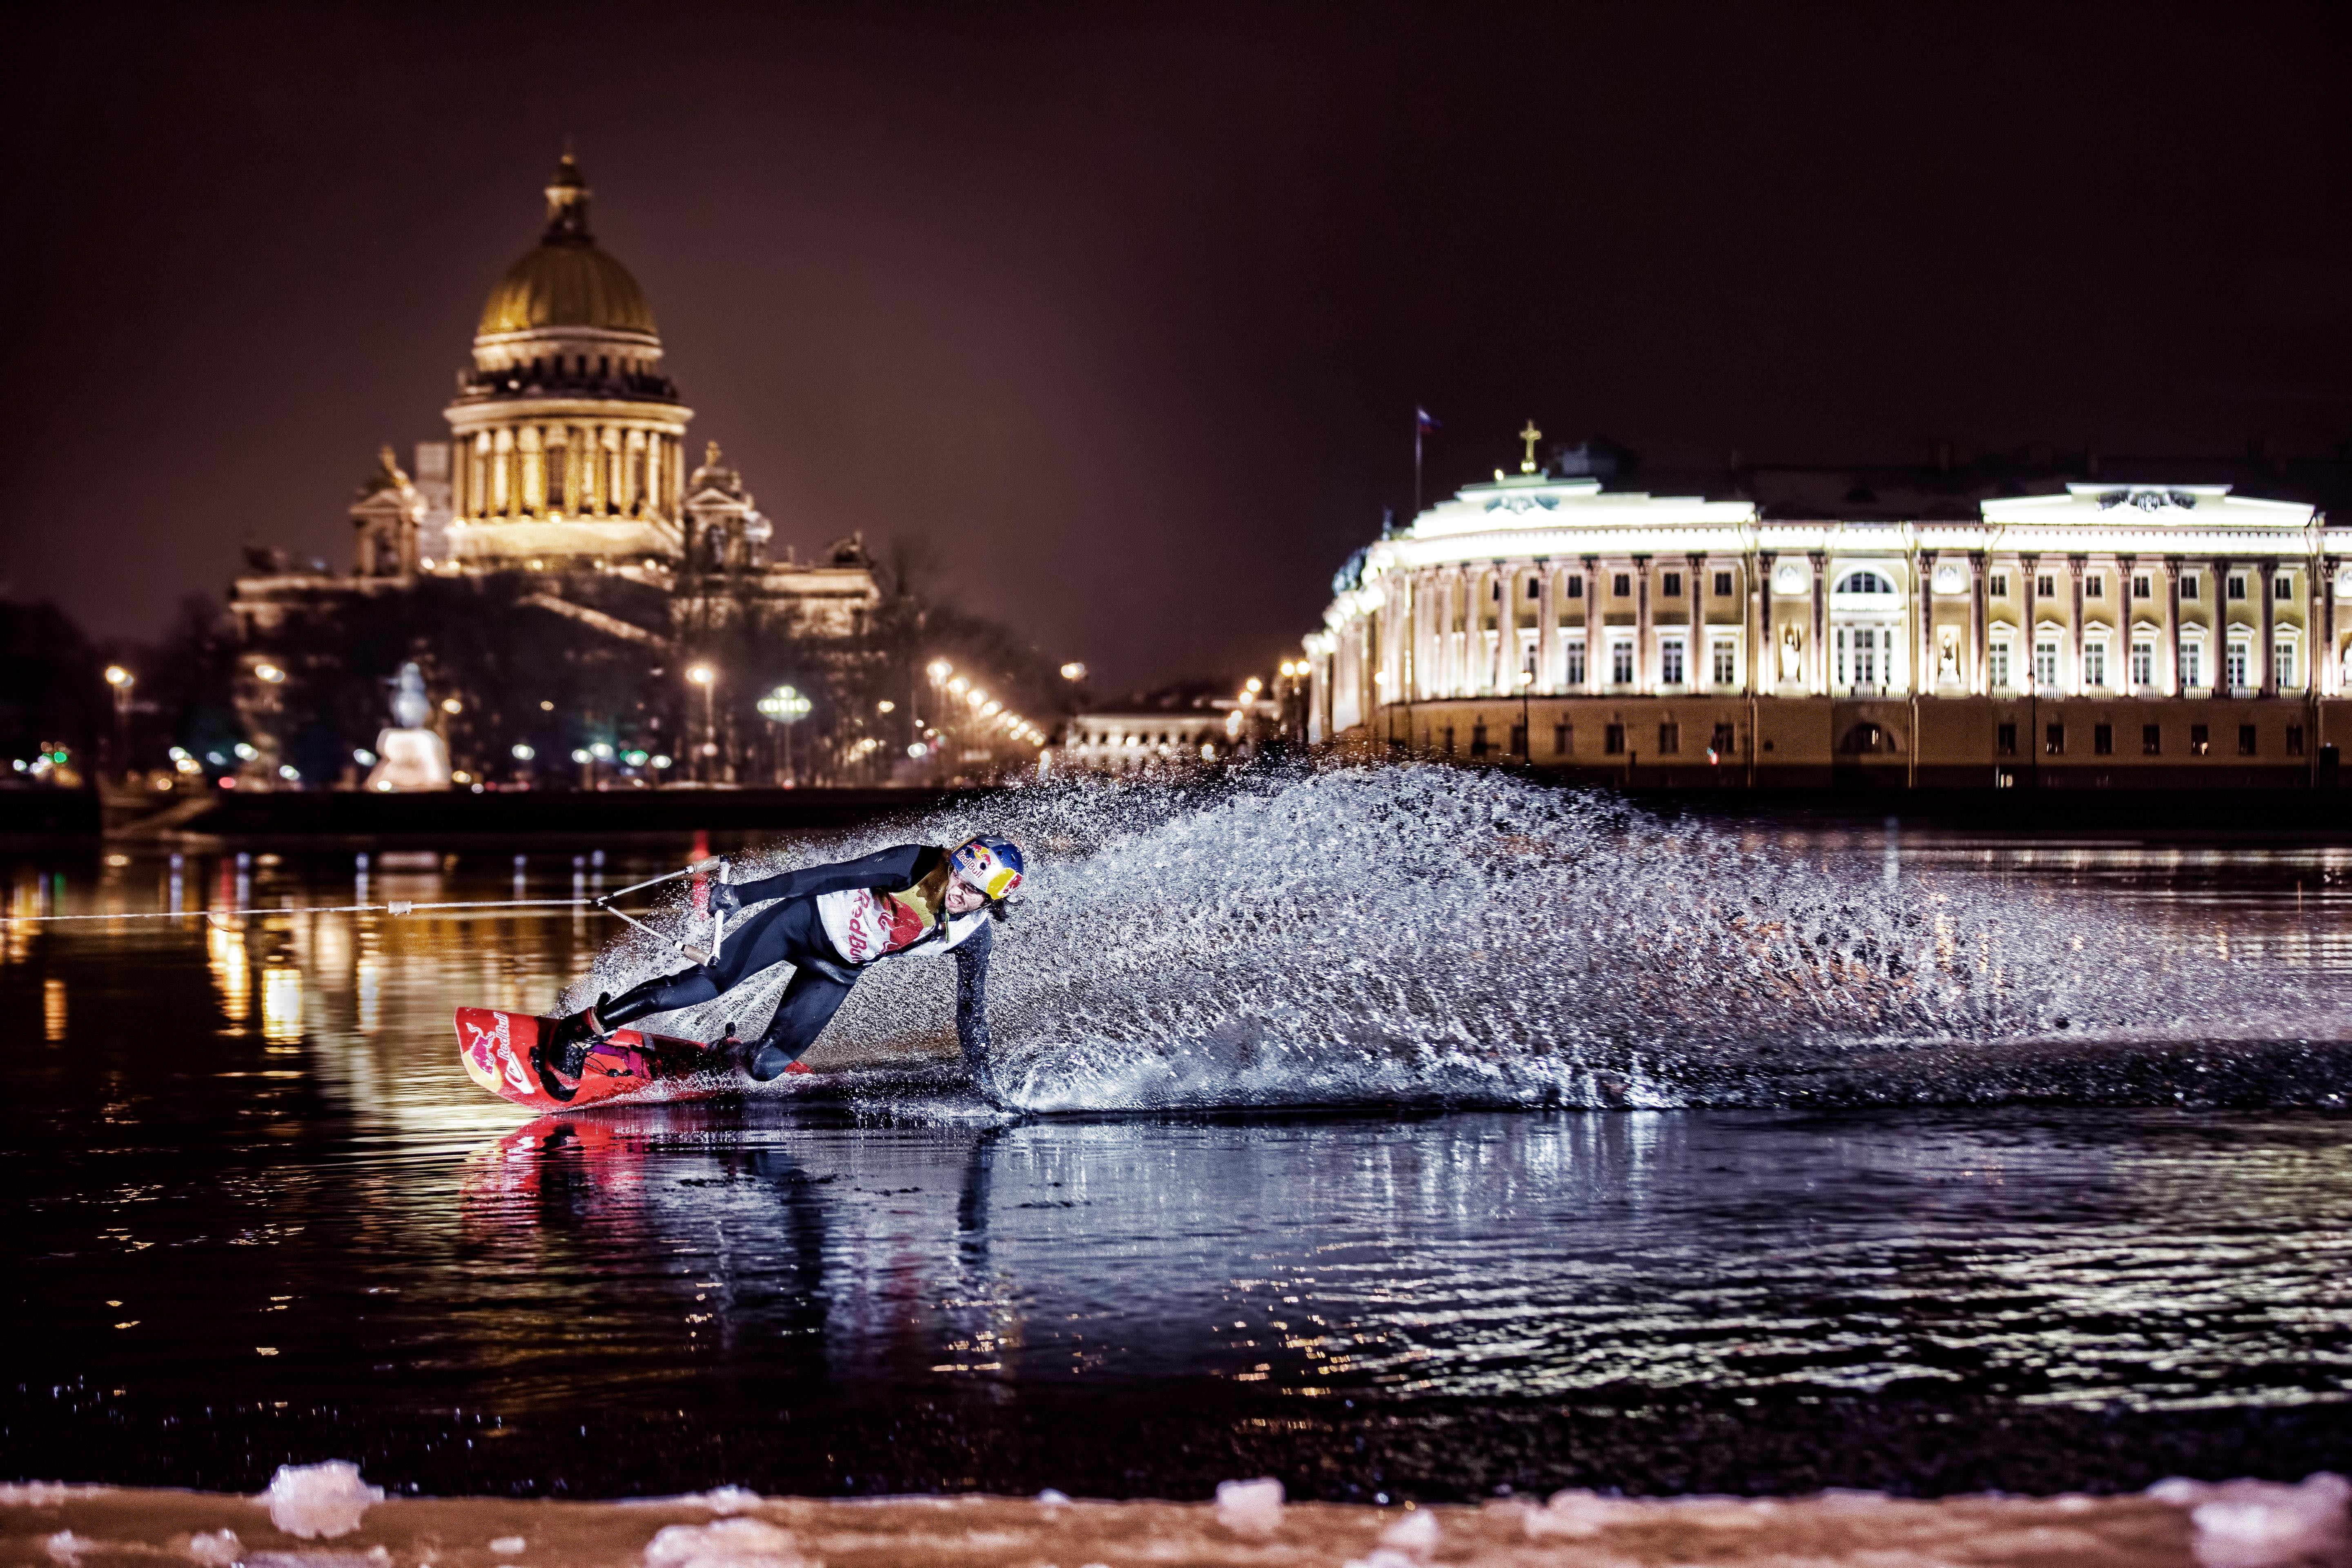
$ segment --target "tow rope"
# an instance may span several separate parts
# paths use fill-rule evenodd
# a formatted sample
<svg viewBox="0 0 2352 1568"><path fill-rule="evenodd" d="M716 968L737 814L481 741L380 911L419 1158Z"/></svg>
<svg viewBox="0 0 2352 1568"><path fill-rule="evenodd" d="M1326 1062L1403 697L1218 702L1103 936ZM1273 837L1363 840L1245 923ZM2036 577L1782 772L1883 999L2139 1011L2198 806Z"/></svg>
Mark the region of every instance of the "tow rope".
<svg viewBox="0 0 2352 1568"><path fill-rule="evenodd" d="M390 900L381 903L217 910L209 907L184 910L34 915L25 916L0 913L0 925L100 921L169 920L202 919L225 928L234 920L248 916L341 913L383 913L397 918L414 913L570 908L600 910L652 936L699 965L715 960L724 940L725 910L711 909L712 936L708 950L668 937L611 901L650 887L689 876L715 877L722 885L730 879L730 866L724 858L713 858L592 898L441 901Z"/></svg>

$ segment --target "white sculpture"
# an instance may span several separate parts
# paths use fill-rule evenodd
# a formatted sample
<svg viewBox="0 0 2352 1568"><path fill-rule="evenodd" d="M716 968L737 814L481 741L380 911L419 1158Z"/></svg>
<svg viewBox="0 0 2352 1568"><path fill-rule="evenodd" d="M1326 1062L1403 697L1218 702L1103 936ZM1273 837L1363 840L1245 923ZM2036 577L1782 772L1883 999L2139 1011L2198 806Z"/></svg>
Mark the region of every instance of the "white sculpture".
<svg viewBox="0 0 2352 1568"><path fill-rule="evenodd" d="M1802 642L1800 631L1794 626L1784 626L1779 650L1780 679L1784 682L1796 682L1801 679L1801 662Z"/></svg>
<svg viewBox="0 0 2352 1568"><path fill-rule="evenodd" d="M381 730L374 746L379 759L370 772L364 787L374 792L446 791L451 788L451 770L446 744L439 734L423 726L431 711L418 665L409 661L401 668L393 701L394 726Z"/></svg>

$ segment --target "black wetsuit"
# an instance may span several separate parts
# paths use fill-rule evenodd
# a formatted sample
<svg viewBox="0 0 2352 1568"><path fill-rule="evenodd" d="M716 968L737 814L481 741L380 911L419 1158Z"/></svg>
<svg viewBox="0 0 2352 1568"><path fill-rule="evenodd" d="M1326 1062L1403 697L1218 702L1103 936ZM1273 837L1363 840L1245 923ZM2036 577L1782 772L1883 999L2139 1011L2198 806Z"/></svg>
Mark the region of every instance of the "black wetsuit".
<svg viewBox="0 0 2352 1568"><path fill-rule="evenodd" d="M594 1010L598 1025L609 1030L646 1016L707 1004L747 979L781 963L795 968L766 1030L746 1048L746 1064L756 1079L774 1079L804 1052L846 998L860 972L837 952L818 913L818 896L862 889L898 891L915 887L941 865L946 853L936 847L908 845L845 862L803 868L733 887L741 904L778 901L728 927L719 954L708 963L642 984ZM957 961L957 1029L965 1064L982 1092L995 1098L989 1072L985 988L993 923L985 920L951 949ZM946 938L942 930L899 952L919 952Z"/></svg>

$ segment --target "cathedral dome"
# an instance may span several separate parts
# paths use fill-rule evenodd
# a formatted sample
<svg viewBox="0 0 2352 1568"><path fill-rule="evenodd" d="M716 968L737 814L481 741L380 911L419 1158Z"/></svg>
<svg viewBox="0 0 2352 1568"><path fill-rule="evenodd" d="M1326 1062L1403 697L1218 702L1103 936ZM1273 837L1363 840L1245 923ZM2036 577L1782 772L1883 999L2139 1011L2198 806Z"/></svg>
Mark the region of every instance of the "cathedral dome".
<svg viewBox="0 0 2352 1568"><path fill-rule="evenodd" d="M478 334L486 335L567 327L656 334L655 320L640 286L622 263L592 244L578 246L542 244L519 259L490 292L479 320Z"/></svg>
<svg viewBox="0 0 2352 1568"><path fill-rule="evenodd" d="M655 319L641 287L623 264L597 247L587 227L589 187L568 153L546 189L549 224L540 244L518 260L489 292L478 325L478 338L567 328L657 336Z"/></svg>

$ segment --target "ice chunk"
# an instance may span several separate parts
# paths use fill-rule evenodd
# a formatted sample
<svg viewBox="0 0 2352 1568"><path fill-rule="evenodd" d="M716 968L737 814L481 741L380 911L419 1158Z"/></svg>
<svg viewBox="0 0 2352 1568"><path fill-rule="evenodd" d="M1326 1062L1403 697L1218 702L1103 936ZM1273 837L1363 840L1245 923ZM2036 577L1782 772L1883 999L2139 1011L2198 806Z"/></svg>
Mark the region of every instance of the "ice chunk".
<svg viewBox="0 0 2352 1568"><path fill-rule="evenodd" d="M51 1562L69 1566L78 1563L81 1555L96 1549L98 1543L90 1538L79 1536L69 1529L56 1532L46 1538L44 1544Z"/></svg>
<svg viewBox="0 0 2352 1568"><path fill-rule="evenodd" d="M1427 1510L1414 1510L1408 1512L1404 1518L1387 1527L1379 1537L1379 1545L1399 1551L1424 1560L1436 1549L1440 1529L1434 1515Z"/></svg>
<svg viewBox="0 0 2352 1568"><path fill-rule="evenodd" d="M1391 1548L1381 1546L1374 1549L1366 1558L1348 1560L1343 1568L1422 1568L1421 1559Z"/></svg>
<svg viewBox="0 0 2352 1568"><path fill-rule="evenodd" d="M225 1528L217 1531L199 1532L191 1536L186 1548L186 1555L202 1568L232 1568L243 1556L243 1546L234 1531Z"/></svg>
<svg viewBox="0 0 2352 1568"><path fill-rule="evenodd" d="M1036 1494L1034 1500L1040 1505L1058 1505L1070 1503L1071 1500L1067 1495L1055 1489L1047 1488Z"/></svg>
<svg viewBox="0 0 2352 1568"><path fill-rule="evenodd" d="M1272 1536L1280 1528L1285 1502L1285 1488L1277 1479L1263 1478L1250 1480L1230 1480L1220 1482L1216 1489L1216 1514L1220 1524L1239 1536L1259 1539Z"/></svg>
<svg viewBox="0 0 2352 1568"><path fill-rule="evenodd" d="M362 1483L356 1464L332 1460L309 1466L280 1466L264 1497L274 1526L282 1531L304 1540L338 1537L357 1529L367 1508L383 1500L383 1489Z"/></svg>
<svg viewBox="0 0 2352 1568"><path fill-rule="evenodd" d="M1553 1537L1585 1540L1612 1526L1638 1516L1636 1506L1618 1500L1603 1499L1589 1489L1568 1489L1553 1494L1544 1508L1528 1510L1524 1519L1526 1533L1532 1539Z"/></svg>
<svg viewBox="0 0 2352 1568"><path fill-rule="evenodd" d="M792 1533L752 1518L728 1518L705 1526L672 1525L662 1529L646 1547L645 1568L821 1568L818 1564L801 1555Z"/></svg>
<svg viewBox="0 0 2352 1568"><path fill-rule="evenodd" d="M491 1540L488 1544L488 1550L495 1555L507 1556L517 1555L526 1551L528 1544L527 1538L520 1536L505 1536Z"/></svg>
<svg viewBox="0 0 2352 1568"><path fill-rule="evenodd" d="M2284 1568L2315 1560L2331 1560L2352 1542L2346 1511L2352 1501L2352 1482L2330 1472L2316 1472L2297 1486L2243 1479L2211 1485L2177 1478L2158 1482L2147 1490L2151 1497L2189 1510L2194 1531L2193 1550L2203 1568Z"/></svg>

